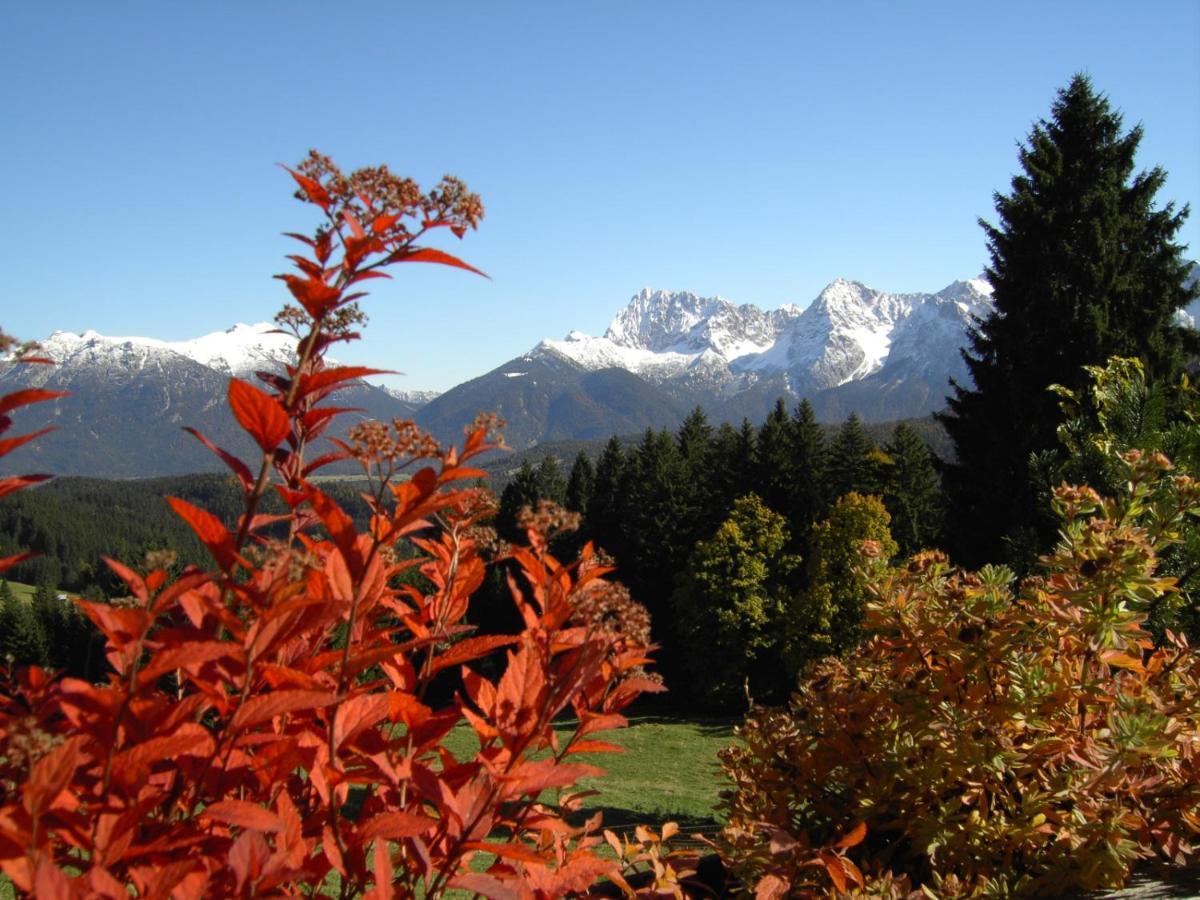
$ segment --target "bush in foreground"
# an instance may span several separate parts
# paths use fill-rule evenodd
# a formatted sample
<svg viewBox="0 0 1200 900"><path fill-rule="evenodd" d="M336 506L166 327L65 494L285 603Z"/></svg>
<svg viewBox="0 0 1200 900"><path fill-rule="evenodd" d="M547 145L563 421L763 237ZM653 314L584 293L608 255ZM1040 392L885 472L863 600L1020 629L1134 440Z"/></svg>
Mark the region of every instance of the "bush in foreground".
<svg viewBox="0 0 1200 900"><path fill-rule="evenodd" d="M485 548L495 537L479 523L494 510L489 493L464 486L483 474L467 464L489 447L487 421L470 430L462 452L440 449L409 422L358 425L334 451L310 460L306 453L340 411L324 402L338 386L373 370L324 365L330 343L356 338L358 285L396 263L424 261L471 268L444 252L416 245L429 230L445 227L460 236L483 215L478 199L452 178L427 194L381 167L345 174L315 153L293 173L301 199L321 209L322 219L283 279L300 306L286 306L278 321L297 335L297 363L284 374L260 374L267 390L233 379L227 397L233 414L262 450L251 465L198 437L226 463L242 488L245 512L232 524L176 497L169 503L210 551L214 566L173 575L170 552L151 554L139 570L108 560L129 593L122 601L78 604L106 638L111 675L104 684L50 676L36 666L18 673L0 701L0 867L20 890L46 897L188 897L298 894L437 897L454 888L490 897L552 897L585 890L601 877L623 886L623 868L649 863L648 891L674 884L674 872L659 860L658 837L647 831L631 846L609 836L619 858L598 854L597 822L567 821L583 799L568 788L597 769L571 760L573 754L614 749L593 735L625 724L619 710L656 683L646 678L645 614L611 584L589 547L570 565L551 556L546 536L558 523L552 510L526 519L526 542L500 552L513 563L509 587L523 626L517 634L480 637L464 622L470 596L484 580ZM324 466L347 457L362 463L373 515L364 532L310 477ZM479 751L459 759L446 748L444 737L464 719L478 736ZM29 390L0 398L0 432L10 426L8 411L55 395ZM439 705L430 686L438 677L458 677L461 691ZM263 514L261 500L271 490L285 502L285 515ZM550 724L565 711L578 723L565 740ZM45 477L0 479L0 496ZM494 658L495 681L471 669ZM2 454L35 435L0 442ZM0 560L2 570L26 557ZM416 552L396 553L401 540Z"/></svg>
<svg viewBox="0 0 1200 900"><path fill-rule="evenodd" d="M1091 488L1059 488L1055 500L1062 524L1060 544L1041 564L1040 573L1013 589L1011 573L996 567L973 573L952 569L940 553L919 553L904 567L877 574L867 614L868 639L843 659L828 659L811 672L787 708L752 710L742 730L743 745L726 750L722 759L735 788L724 801L729 823L721 838L732 869L762 897L803 896L835 887L900 897L915 885L945 897L975 892L1060 895L1070 889L1120 886L1138 861L1155 859L1181 864L1195 859L1200 826L1200 658L1182 636L1167 632L1157 647L1144 627L1145 612L1174 589L1174 579L1158 574L1159 554L1178 540L1182 520L1200 505L1200 485L1173 472L1164 456L1133 451L1124 455L1127 487L1116 499L1101 500ZM813 847L824 847L821 864L813 866ZM840 845L865 835L849 852Z"/></svg>

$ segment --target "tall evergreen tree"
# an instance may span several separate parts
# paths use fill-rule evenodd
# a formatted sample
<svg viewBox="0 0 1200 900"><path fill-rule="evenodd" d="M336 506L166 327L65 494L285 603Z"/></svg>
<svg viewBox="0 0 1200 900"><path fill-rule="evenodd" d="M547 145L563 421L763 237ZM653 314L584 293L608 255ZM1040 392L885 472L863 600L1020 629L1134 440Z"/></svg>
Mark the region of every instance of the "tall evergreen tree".
<svg viewBox="0 0 1200 900"><path fill-rule="evenodd" d="M713 437L710 456L710 468L706 478L710 499L712 519L718 523L726 518L735 499L749 489L746 477L747 464L753 455L754 435L752 425L746 442L743 434L726 422L721 424Z"/></svg>
<svg viewBox="0 0 1200 900"><path fill-rule="evenodd" d="M900 422L895 428L890 439L882 450L886 458L883 466L882 485L884 503L891 517L891 533L898 545L901 555L907 556L919 550L938 545L944 509L939 477L934 467L932 454L926 444L910 426Z"/></svg>
<svg viewBox="0 0 1200 900"><path fill-rule="evenodd" d="M625 508L622 487L625 481L628 462L620 440L614 436L606 444L597 460L595 480L591 497L585 513L585 535L610 552L619 556L623 547L624 535L622 520Z"/></svg>
<svg viewBox="0 0 1200 900"><path fill-rule="evenodd" d="M517 542L522 536L516 521L520 512L525 507L535 508L541 495L538 473L527 458L517 473L505 487L501 493L497 518L497 530L504 539Z"/></svg>
<svg viewBox="0 0 1200 900"><path fill-rule="evenodd" d="M1114 354L1141 357L1151 378L1171 377L1180 367L1187 338L1172 318L1195 294L1185 286L1186 266L1175 238L1189 210L1153 205L1167 175L1160 167L1134 175L1135 154L1143 134L1140 125L1123 134L1121 116L1083 75L1076 75L1055 99L1050 118L1036 124L1018 154L1022 171L1012 179L1011 193L995 195L998 225L980 221L987 235L991 263L986 273L994 289L994 311L971 332L969 349L963 352L974 386L955 384L948 411L940 417L956 447L956 462L947 469L946 480L952 504L950 535L958 555L970 565L1005 555L1004 546L1035 548L1049 536L1029 467L1030 456L1053 448L1060 411L1047 386L1055 383L1078 389L1085 380L1082 365L1098 365Z"/></svg>
<svg viewBox="0 0 1200 900"><path fill-rule="evenodd" d="M557 459L552 455L547 455L542 459L537 468L536 473L539 500L549 500L561 505L565 502L567 485L564 479Z"/></svg>
<svg viewBox="0 0 1200 900"><path fill-rule="evenodd" d="M826 512L825 480L828 454L823 430L817 421L811 405L806 397L797 406L791 421L792 448L792 479L789 489L789 521L794 540L805 541L813 523L823 518Z"/></svg>
<svg viewBox="0 0 1200 900"><path fill-rule="evenodd" d="M595 482L595 468L586 453L580 451L575 458L567 482L565 498L565 505L568 509L585 514L592 496Z"/></svg>
<svg viewBox="0 0 1200 900"><path fill-rule="evenodd" d="M759 496L770 509L783 515L790 520L792 513L791 506L793 477L793 445L789 414L784 400L780 396L758 432L754 484Z"/></svg>
<svg viewBox="0 0 1200 900"><path fill-rule="evenodd" d="M831 502L848 493L872 494L878 491L878 461L875 455L876 448L856 413L852 413L842 425L829 447L825 495Z"/></svg>
<svg viewBox="0 0 1200 900"><path fill-rule="evenodd" d="M718 489L714 479L713 466L714 445L713 430L702 408L697 406L685 419L675 435L683 470L683 479L681 500L686 528L680 536L691 548L697 540L709 536L721 520L723 512L714 501Z"/></svg>

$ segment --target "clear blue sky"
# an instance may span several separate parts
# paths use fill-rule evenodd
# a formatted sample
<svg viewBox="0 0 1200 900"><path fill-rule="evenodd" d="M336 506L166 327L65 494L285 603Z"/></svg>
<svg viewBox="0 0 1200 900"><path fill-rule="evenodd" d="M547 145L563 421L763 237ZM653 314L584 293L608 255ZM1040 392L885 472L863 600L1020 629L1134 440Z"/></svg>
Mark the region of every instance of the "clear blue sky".
<svg viewBox="0 0 1200 900"><path fill-rule="evenodd" d="M933 290L982 270L986 250L975 218L992 214L992 191L1006 189L1016 166L1016 145L1075 71L1086 71L1132 124L1145 124L1140 165L1162 165L1170 174L1162 200L1200 203L1200 2L1181 2L829 3L627 2L561 3L51 2L8 3L0 33L0 155L7 169L0 214L0 326L25 339L60 329L179 339L271 317L286 296L274 275L289 247L278 234L313 224L276 162L294 162L315 146L348 167L384 162L426 184L451 171L482 195L488 212L481 228L453 249L492 275L492 281L437 267L410 266L368 298L366 339L340 358L403 370L407 387L447 389L573 327L597 334L634 291L649 285L771 306L807 302L838 275L890 290ZM1200 257L1199 208L1182 237Z"/></svg>

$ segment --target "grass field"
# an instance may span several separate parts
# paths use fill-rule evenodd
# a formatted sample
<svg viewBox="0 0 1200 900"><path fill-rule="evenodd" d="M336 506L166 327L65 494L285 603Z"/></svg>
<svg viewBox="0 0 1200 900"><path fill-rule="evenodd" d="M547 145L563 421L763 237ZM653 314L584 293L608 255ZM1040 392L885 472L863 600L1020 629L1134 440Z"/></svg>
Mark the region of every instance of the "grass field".
<svg viewBox="0 0 1200 900"><path fill-rule="evenodd" d="M9 580L8 584L13 593L14 597L19 600L23 600L27 602L31 600L36 590L35 586Z"/></svg>
<svg viewBox="0 0 1200 900"><path fill-rule="evenodd" d="M618 828L640 824L656 825L675 820L684 830L711 829L720 823L714 807L725 784L716 753L733 741L732 719L677 719L662 717L645 717L632 720L630 728L607 732L596 737L625 748L625 753L581 754L571 760L589 763L607 771L606 777L584 780L580 786L600 793L587 801L590 807L604 810L604 826ZM447 745L457 756L474 751L475 741L472 730L462 726L449 736Z"/></svg>

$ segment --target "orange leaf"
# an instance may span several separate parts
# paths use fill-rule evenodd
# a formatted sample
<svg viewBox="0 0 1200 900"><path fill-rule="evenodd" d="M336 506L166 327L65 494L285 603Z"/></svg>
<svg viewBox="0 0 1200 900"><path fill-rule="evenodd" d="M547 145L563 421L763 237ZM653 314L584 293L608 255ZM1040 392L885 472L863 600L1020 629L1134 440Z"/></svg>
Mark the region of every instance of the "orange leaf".
<svg viewBox="0 0 1200 900"><path fill-rule="evenodd" d="M526 845L511 843L492 843L481 841L466 841L461 845L464 850L476 850L494 854L503 858L538 864L545 864L546 860L542 855Z"/></svg>
<svg viewBox="0 0 1200 900"><path fill-rule="evenodd" d="M167 501L178 516L184 520L209 550L222 570L229 570L236 560L233 538L222 522L214 515L179 498L167 497Z"/></svg>
<svg viewBox="0 0 1200 900"><path fill-rule="evenodd" d="M0 497L35 484L45 481L53 477L48 474L34 474L36 475L14 476L0 478Z"/></svg>
<svg viewBox="0 0 1200 900"><path fill-rule="evenodd" d="M490 279L484 272L445 252L432 248L415 248L402 255L399 262L423 262L439 264L460 268Z"/></svg>
<svg viewBox="0 0 1200 900"><path fill-rule="evenodd" d="M467 638L453 645L446 653L435 659L431 667L431 674L448 667L475 660L488 654L497 648L515 643L520 638L510 635L492 635Z"/></svg>
<svg viewBox="0 0 1200 900"><path fill-rule="evenodd" d="M24 551L19 553L0 559L0 572L4 571L27 560L37 555L32 551Z"/></svg>
<svg viewBox="0 0 1200 900"><path fill-rule="evenodd" d="M331 692L298 690L283 690L249 699L235 714L229 726L232 730L248 728L286 713L319 708L331 705L337 701L337 695Z"/></svg>
<svg viewBox="0 0 1200 900"><path fill-rule="evenodd" d="M265 452L273 451L290 431L290 423L286 412L277 400L247 382L237 379L231 379L228 391L229 406L242 428L250 434Z"/></svg>
<svg viewBox="0 0 1200 900"><path fill-rule="evenodd" d="M845 893L847 890L847 885L846 872L842 865L841 859L834 854L827 851L821 851L819 855L826 871L839 893Z"/></svg>
<svg viewBox="0 0 1200 900"><path fill-rule="evenodd" d="M236 474L244 490L248 491L252 489L254 481L252 474L244 462L216 445L195 428L185 426L183 430L189 433L224 461L229 468Z"/></svg>
<svg viewBox="0 0 1200 900"><path fill-rule="evenodd" d="M858 823L853 829L837 841L833 846L838 849L847 849L858 845L864 840L867 833L867 826L865 821Z"/></svg>
<svg viewBox="0 0 1200 900"><path fill-rule="evenodd" d="M395 840L413 837L421 834L436 824L436 820L423 816L401 811L394 811L379 814L361 824L358 829L359 839L364 842L379 838Z"/></svg>
<svg viewBox="0 0 1200 900"><path fill-rule="evenodd" d="M320 183L299 173L288 167L281 165L294 179L310 201L322 207L326 211L331 204L331 199L328 193Z"/></svg>
<svg viewBox="0 0 1200 900"><path fill-rule="evenodd" d="M515 889L509 887L493 876L482 873L469 872L456 875L449 883L449 887L470 892L492 900L520 900L522 895Z"/></svg>
<svg viewBox="0 0 1200 900"><path fill-rule="evenodd" d="M335 715L333 736L335 752L345 742L351 739L364 730L373 727L388 716L390 705L389 695L382 693L364 694L345 700L339 707Z"/></svg>
<svg viewBox="0 0 1200 900"><path fill-rule="evenodd" d="M240 828L246 828L256 831L283 831L283 820L270 810L244 800L221 800L204 809L203 815L210 819L215 819L228 825L236 825Z"/></svg>
<svg viewBox="0 0 1200 900"><path fill-rule="evenodd" d="M28 388L0 395L0 417L10 411L20 407L61 397L68 396L69 392L54 391L34 388Z"/></svg>

